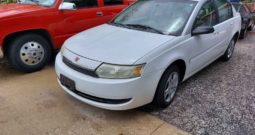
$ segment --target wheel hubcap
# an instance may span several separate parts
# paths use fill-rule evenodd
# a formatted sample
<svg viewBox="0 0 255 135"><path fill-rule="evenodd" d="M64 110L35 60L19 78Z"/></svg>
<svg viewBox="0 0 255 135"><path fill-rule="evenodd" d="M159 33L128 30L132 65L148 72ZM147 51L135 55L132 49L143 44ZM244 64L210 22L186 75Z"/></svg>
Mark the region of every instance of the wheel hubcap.
<svg viewBox="0 0 255 135"><path fill-rule="evenodd" d="M28 42L23 45L22 46L20 52L20 57L23 63L27 65L35 65L39 63L43 60L44 56L44 49L42 45L37 42L31 41L33 42Z"/></svg>
<svg viewBox="0 0 255 135"><path fill-rule="evenodd" d="M167 81L164 93L164 99L166 102L170 102L173 98L176 92L179 81L179 77L177 72L172 72L174 73L171 73Z"/></svg>
<svg viewBox="0 0 255 135"><path fill-rule="evenodd" d="M227 53L227 57L230 58L232 56L234 49L235 45L234 40L232 40L229 46Z"/></svg>

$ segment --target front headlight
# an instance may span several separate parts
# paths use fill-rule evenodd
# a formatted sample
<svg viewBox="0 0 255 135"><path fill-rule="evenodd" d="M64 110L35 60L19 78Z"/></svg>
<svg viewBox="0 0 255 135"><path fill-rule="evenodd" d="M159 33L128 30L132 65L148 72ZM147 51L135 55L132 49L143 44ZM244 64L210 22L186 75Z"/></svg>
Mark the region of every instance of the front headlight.
<svg viewBox="0 0 255 135"><path fill-rule="evenodd" d="M144 64L142 65L127 66L117 65L106 64L102 64L96 71L97 75L101 78L116 79L124 79L133 78L141 76L142 71L144 66Z"/></svg>

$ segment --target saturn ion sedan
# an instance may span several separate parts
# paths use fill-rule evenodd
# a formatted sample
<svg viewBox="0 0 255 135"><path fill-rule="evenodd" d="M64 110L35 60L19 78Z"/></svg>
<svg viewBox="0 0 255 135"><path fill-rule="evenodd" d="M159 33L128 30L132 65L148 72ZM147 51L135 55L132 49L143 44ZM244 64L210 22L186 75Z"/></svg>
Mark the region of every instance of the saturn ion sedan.
<svg viewBox="0 0 255 135"><path fill-rule="evenodd" d="M68 39L64 44L60 52L57 56L55 66L60 86L69 94L78 100L97 107L113 110L125 110L135 108L146 105L150 103L159 108L165 108L172 102L178 88L179 84L220 57L226 61L232 57L237 39L238 39L241 27L241 17L227 0L139 0L126 9L109 23L84 31Z"/></svg>

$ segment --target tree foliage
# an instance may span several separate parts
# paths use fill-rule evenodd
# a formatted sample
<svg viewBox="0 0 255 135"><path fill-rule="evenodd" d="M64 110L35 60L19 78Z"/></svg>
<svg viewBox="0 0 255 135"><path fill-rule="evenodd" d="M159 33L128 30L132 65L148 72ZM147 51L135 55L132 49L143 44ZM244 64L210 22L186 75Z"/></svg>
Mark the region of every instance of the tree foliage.
<svg viewBox="0 0 255 135"><path fill-rule="evenodd" d="M0 4L11 3L13 3L17 1L15 0L0 0Z"/></svg>

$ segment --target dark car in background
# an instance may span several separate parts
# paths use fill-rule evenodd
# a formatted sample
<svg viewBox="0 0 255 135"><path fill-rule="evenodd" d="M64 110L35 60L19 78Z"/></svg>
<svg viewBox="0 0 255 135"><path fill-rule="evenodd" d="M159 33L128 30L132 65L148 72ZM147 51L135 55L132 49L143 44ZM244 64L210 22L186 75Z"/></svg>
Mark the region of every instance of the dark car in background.
<svg viewBox="0 0 255 135"><path fill-rule="evenodd" d="M240 11L240 13L242 17L242 24L240 36L241 39L245 38L248 32L249 31L250 31L254 28L255 22L255 13L250 11L248 7L243 3L232 3L235 8L239 13Z"/></svg>

